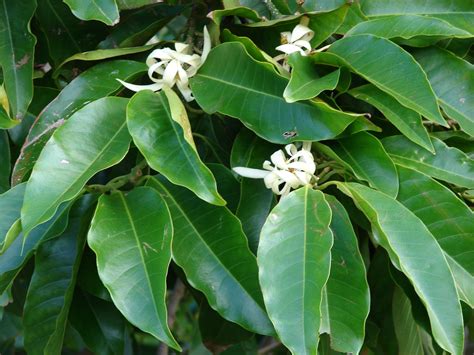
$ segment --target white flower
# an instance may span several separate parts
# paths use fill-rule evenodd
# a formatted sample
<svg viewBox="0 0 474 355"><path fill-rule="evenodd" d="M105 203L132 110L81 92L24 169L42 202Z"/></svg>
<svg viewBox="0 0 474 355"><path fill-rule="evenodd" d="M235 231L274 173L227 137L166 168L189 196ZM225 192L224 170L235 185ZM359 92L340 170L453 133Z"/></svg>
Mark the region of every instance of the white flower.
<svg viewBox="0 0 474 355"><path fill-rule="evenodd" d="M281 39L282 44L275 49L288 55L297 52L304 56L308 55L311 51L311 46L310 41L314 36L314 31L304 25L298 24L293 30L292 32L285 32L281 33Z"/></svg>
<svg viewBox="0 0 474 355"><path fill-rule="evenodd" d="M144 90L160 91L165 85L171 88L176 84L184 99L189 102L194 100L189 84L189 78L195 75L197 71L206 59L211 47L210 37L207 28L204 26L204 41L203 50L201 55L193 54L190 45L182 43L175 43L175 50L168 48L157 49L151 52L146 61L148 68L148 75L153 84L145 85L137 85L128 83L121 80L117 79L120 83L129 89L136 92Z"/></svg>
<svg viewBox="0 0 474 355"><path fill-rule="evenodd" d="M289 158L285 154L281 149L271 155L271 162L267 160L262 164L265 170L242 167L236 167L232 169L237 173L242 176L256 179L263 178L266 187L272 190L276 194L284 196L288 194L291 190L308 184L315 185L317 178L314 174L316 170L316 165L314 161L314 157L311 152L311 142L303 142L301 150L298 150L294 144L285 145L285 150Z"/></svg>

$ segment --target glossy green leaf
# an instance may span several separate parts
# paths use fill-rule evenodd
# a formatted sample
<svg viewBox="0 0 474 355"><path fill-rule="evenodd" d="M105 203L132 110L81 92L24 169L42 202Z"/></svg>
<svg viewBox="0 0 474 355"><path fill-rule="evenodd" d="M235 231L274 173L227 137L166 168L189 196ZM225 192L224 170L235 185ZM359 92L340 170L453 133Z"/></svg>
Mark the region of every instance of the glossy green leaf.
<svg viewBox="0 0 474 355"><path fill-rule="evenodd" d="M9 189L10 185L11 161L10 142L8 135L6 131L0 131L0 160L2 163L0 166L0 193L2 193L8 189Z"/></svg>
<svg viewBox="0 0 474 355"><path fill-rule="evenodd" d="M399 287L395 288L392 306L393 317L395 333L398 341L400 354L424 355L422 340L422 330L415 321L412 314L412 307L409 299Z"/></svg>
<svg viewBox="0 0 474 355"><path fill-rule="evenodd" d="M364 263L358 247L358 241L353 229L349 216L341 203L333 196L324 195L332 210L332 217L330 227L334 237L334 244L331 250L331 266L330 275L325 288L325 297L321 306L322 318L320 333L327 332L331 337L331 345L334 350L346 353L359 353L365 337L365 323L369 312L370 296Z"/></svg>
<svg viewBox="0 0 474 355"><path fill-rule="evenodd" d="M156 0L116 0L118 6L120 10L133 9L148 5L150 5L156 3Z"/></svg>
<svg viewBox="0 0 474 355"><path fill-rule="evenodd" d="M449 117L457 121L465 132L474 137L474 65L464 60L445 50L435 47L419 50L414 53L415 59L419 62L426 73L431 84L440 101L440 105Z"/></svg>
<svg viewBox="0 0 474 355"><path fill-rule="evenodd" d="M474 160L469 158L466 154L459 150L448 146L440 140L434 137L431 137L435 151L434 155L423 149L421 149L416 145L402 136L393 136L382 139L382 143L394 162L405 167L414 169L425 174L444 181L460 186L470 188L474 188Z"/></svg>
<svg viewBox="0 0 474 355"><path fill-rule="evenodd" d="M207 113L219 112L239 119L249 128L265 139L275 143L284 143L293 141L308 140L313 141L332 138L339 134L352 122L356 119L357 115L346 113L333 109L323 102L300 102L289 104L283 99L283 92L287 84L287 80L276 74L271 64L257 62L248 54L242 44L230 42L222 44L212 50L204 64L195 77L191 79L191 86L197 102ZM296 133L289 140L286 133L292 131ZM245 73L244 75L235 75L236 72Z"/></svg>
<svg viewBox="0 0 474 355"><path fill-rule="evenodd" d="M365 34L371 34L380 37L391 39L408 39L419 36L459 38L468 38L472 36L469 32L463 30L455 27L443 20L429 16L413 15L393 15L389 17L378 18L358 24L349 31L346 36Z"/></svg>
<svg viewBox="0 0 474 355"><path fill-rule="evenodd" d="M343 0L307 0L303 2L302 8L306 11L310 12L317 11L330 11L338 8L347 3L347 1Z"/></svg>
<svg viewBox="0 0 474 355"><path fill-rule="evenodd" d="M119 11L115 0L63 0L70 8L74 15L80 19L85 21L94 20L100 21L110 26L115 25L119 20Z"/></svg>
<svg viewBox="0 0 474 355"><path fill-rule="evenodd" d="M236 16L252 20L257 22L261 20L259 13L256 11L246 7L240 7L237 3L237 7L226 8L218 10L215 10L209 13L209 18L211 19L219 26L225 17Z"/></svg>
<svg viewBox="0 0 474 355"><path fill-rule="evenodd" d="M447 188L427 176L416 171L398 166L400 181L400 190L397 199L410 210L421 219L436 239L445 253L457 285L460 298L474 308L474 215L469 207L464 204L456 195Z"/></svg>
<svg viewBox="0 0 474 355"><path fill-rule="evenodd" d="M15 119L11 119L8 114L5 110L4 107L0 106L0 129L10 129L20 124L22 122L19 120ZM0 96L3 89L4 88L0 87Z"/></svg>
<svg viewBox="0 0 474 355"><path fill-rule="evenodd" d="M173 17L178 15L185 8L180 6L171 6L161 3L157 4L155 0L146 0L146 1L155 3L151 6L141 9L130 14L119 23L104 40L99 43L98 48L105 49L109 48L142 46L170 21Z"/></svg>
<svg viewBox="0 0 474 355"><path fill-rule="evenodd" d="M405 106L412 109L431 120L442 125L447 125L439 110L436 97L422 69L412 56L400 47L389 40L369 35L359 35L344 38L332 44L328 52L336 55L345 62L347 66L383 91L387 92ZM411 80L406 80L407 76Z"/></svg>
<svg viewBox="0 0 474 355"><path fill-rule="evenodd" d="M334 90L338 84L340 73L340 69L339 69L321 77L316 70L314 62L310 57L302 56L298 53L293 53L288 58L288 63L292 68L290 81L284 91L283 95L286 101L290 103L298 101L311 99L317 96L322 92L326 90Z"/></svg>
<svg viewBox="0 0 474 355"><path fill-rule="evenodd" d="M112 303L99 299L79 290L76 290L71 306L69 316L69 320L73 326L79 333L87 346L93 353L106 355L111 354L119 355L124 353L124 342L126 335L126 323L123 317Z"/></svg>
<svg viewBox="0 0 474 355"><path fill-rule="evenodd" d="M211 172L200 159L195 147L188 118L184 107L177 95L171 89L157 94L150 91L143 91L138 93L131 99L127 109L127 122L130 133L136 145L145 157L152 168L166 176L171 182L188 188L205 201L218 205L222 205L226 203L218 193L215 180ZM143 110L144 106L148 109Z"/></svg>
<svg viewBox="0 0 474 355"><path fill-rule="evenodd" d="M91 226L88 236L88 244L97 256L97 266L100 278L109 291L115 305L130 322L142 330L151 334L175 349L180 350L180 346L174 339L168 327L167 320L167 311L165 302L166 292L166 278L171 257L171 244L173 236L173 227L167 205L155 190L147 187L139 187L126 194L118 191L108 196L104 194L100 199Z"/></svg>
<svg viewBox="0 0 474 355"><path fill-rule="evenodd" d="M30 0L20 1L0 0L0 63L4 80L5 89L7 94L12 118L20 120L24 117L33 95L33 77L34 49L36 42L36 37L30 32L30 21L36 9L36 0Z"/></svg>
<svg viewBox="0 0 474 355"><path fill-rule="evenodd" d="M398 178L397 171L393 162L384 149L379 140L370 134L365 132L361 132L327 143L336 156L350 166L352 170L359 179L366 181L373 187L395 198L398 192Z"/></svg>
<svg viewBox="0 0 474 355"><path fill-rule="evenodd" d="M38 6L34 17L38 20L39 26L45 35L49 53L53 61L54 66L59 64L65 59L75 54L94 49L102 38L106 29L105 25L96 21L83 21L75 17L71 12L68 6L61 0L37 0Z"/></svg>
<svg viewBox="0 0 474 355"><path fill-rule="evenodd" d="M44 146L56 129L60 126L75 112L90 102L115 93L124 88L115 78L119 78L126 81L141 73L146 72L146 64L125 60L118 60L99 64L91 68L80 75L64 88L58 96L47 106L34 123L23 146L12 173L12 184L15 185L25 180L27 176L36 162Z"/></svg>
<svg viewBox="0 0 474 355"><path fill-rule="evenodd" d="M148 51L154 47L154 45L147 45L149 46L129 47L123 48L101 49L85 52L77 53L67 58L61 63L57 67L53 75L54 79L58 77L60 73L60 69L67 63L78 60L81 61L95 61L133 54L139 53L143 52Z"/></svg>
<svg viewBox="0 0 474 355"><path fill-rule="evenodd" d="M32 230L28 238L23 243L23 233L16 238L5 252L1 255L0 272L0 292L4 292L8 288L40 244L41 242L55 237L63 232L68 223L68 216L70 204L63 204L49 221L40 225Z"/></svg>
<svg viewBox="0 0 474 355"><path fill-rule="evenodd" d="M216 180L218 192L223 198L226 202L226 206L234 215L238 206L240 195L240 184L235 175L231 170L222 164L210 163L206 164L212 173Z"/></svg>
<svg viewBox="0 0 474 355"><path fill-rule="evenodd" d="M123 98L108 97L95 101L73 114L66 124L57 129L46 145L33 169L32 174L27 185L22 212L22 225L25 238L35 226L46 221L52 217L60 204L77 196L88 180L98 172L116 164L123 159L129 148L130 138L126 125L125 109L128 100ZM56 172L52 176L51 171Z"/></svg>
<svg viewBox="0 0 474 355"><path fill-rule="evenodd" d="M312 15L309 15L310 19L309 26L315 33L311 43L313 47L317 47L327 40L330 36L334 34L343 23L352 4L345 4L341 6L342 1L334 0L334 6L329 5L330 1L324 1L316 0L316 6L320 6L325 11L330 11Z"/></svg>
<svg viewBox="0 0 474 355"><path fill-rule="evenodd" d="M399 14L426 14L441 13L464 12L472 12L472 4L471 0L458 0L454 1L450 0L399 0L395 1L387 0L364 0L362 3L362 9L365 14L369 16L375 16Z"/></svg>
<svg viewBox="0 0 474 355"><path fill-rule="evenodd" d="M274 200L274 196L271 190L266 188L263 181L259 179L242 178L241 185L240 198L236 213L242 224L244 232L248 239L250 248L254 254L256 254L262 226L263 226L272 206ZM272 153L278 150L278 146L271 144L260 138L247 129L243 129L235 139L231 155L231 167L245 167L261 169L264 161L269 159Z"/></svg>
<svg viewBox="0 0 474 355"><path fill-rule="evenodd" d="M293 354L317 354L321 313L322 291L329 277L331 258L331 249L333 242L333 235L329 227L331 220L331 210L322 193L306 187L295 191L280 201L270 214L262 229L258 252L259 278L269 316L273 323L281 341Z"/></svg>
<svg viewBox="0 0 474 355"><path fill-rule="evenodd" d="M26 185L27 184L20 184L0 195L0 209L2 216L0 220L0 245L3 244L6 235L13 223L20 218L20 212L23 201Z"/></svg>
<svg viewBox="0 0 474 355"><path fill-rule="evenodd" d="M350 90L348 93L354 97L362 100L372 105L382 112L384 116L408 138L412 141L434 153L434 149L426 129L423 124L422 119L419 114L412 110L405 107L392 97L373 85L367 84Z"/></svg>
<svg viewBox="0 0 474 355"><path fill-rule="evenodd" d="M87 230L88 221L84 215L85 211L79 205L72 209L68 226L62 235L57 238L42 243L35 255L35 267L28 291L24 308L24 317L23 321L24 331L24 344L26 351L30 354L56 354L61 353L69 309L71 303Z"/></svg>
<svg viewBox="0 0 474 355"><path fill-rule="evenodd" d="M338 183L338 187L343 192L354 199L355 203L371 222L374 236L379 244L387 250L394 265L408 277L425 306L429 316L434 337L441 347L454 354L462 355L463 343L463 322L460 305L457 296L455 283L449 267L442 250L431 233L419 218L399 202L380 192L356 183Z"/></svg>
<svg viewBox="0 0 474 355"><path fill-rule="evenodd" d="M186 190L161 179L152 178L146 184L157 189L167 202L171 212L175 233L173 241L173 259L183 270L189 283L195 288L204 293L211 307L219 312L223 317L240 325L244 328L260 334L273 334L273 328L266 314L265 308L257 277L258 270L256 260L249 248L239 220L224 207L220 207L208 204L197 198Z"/></svg>

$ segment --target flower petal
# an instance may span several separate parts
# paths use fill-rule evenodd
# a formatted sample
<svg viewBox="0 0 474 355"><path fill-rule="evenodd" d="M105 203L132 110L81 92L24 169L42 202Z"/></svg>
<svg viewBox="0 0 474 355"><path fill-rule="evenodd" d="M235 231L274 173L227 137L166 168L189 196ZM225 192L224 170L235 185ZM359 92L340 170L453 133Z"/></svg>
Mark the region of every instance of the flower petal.
<svg viewBox="0 0 474 355"><path fill-rule="evenodd" d="M306 40L308 41L312 39L314 35L314 31L313 31L309 28L306 26L299 24L293 29L293 30L291 34L291 42L289 43L293 43L299 40Z"/></svg>
<svg viewBox="0 0 474 355"><path fill-rule="evenodd" d="M128 89L132 91L137 92L144 90L148 90L155 91L161 90L163 86L163 82L155 83L147 85L137 85L128 83L123 81L119 79L115 79L118 81L124 86Z"/></svg>
<svg viewBox="0 0 474 355"><path fill-rule="evenodd" d="M206 26L205 25L203 30L204 36L204 40L202 54L200 60L201 58L201 65L206 60L209 53L211 49L211 39L208 30Z"/></svg>
<svg viewBox="0 0 474 355"><path fill-rule="evenodd" d="M267 175L269 175L269 171L258 169L243 167L233 167L235 168L231 169L241 176L249 178L257 179L266 178Z"/></svg>
<svg viewBox="0 0 474 355"><path fill-rule="evenodd" d="M277 168L282 169L287 169L286 157L283 151L282 150L278 150L272 154L270 158L272 162Z"/></svg>
<svg viewBox="0 0 474 355"><path fill-rule="evenodd" d="M172 60L166 67L166 68L163 74L163 80L170 88L173 87L176 81L176 77L180 65L176 60Z"/></svg>
<svg viewBox="0 0 474 355"><path fill-rule="evenodd" d="M305 54L303 50L299 47L293 44L283 44L285 45L281 45L275 48L278 51L285 52L283 53L289 54L297 52L299 52L303 55Z"/></svg>

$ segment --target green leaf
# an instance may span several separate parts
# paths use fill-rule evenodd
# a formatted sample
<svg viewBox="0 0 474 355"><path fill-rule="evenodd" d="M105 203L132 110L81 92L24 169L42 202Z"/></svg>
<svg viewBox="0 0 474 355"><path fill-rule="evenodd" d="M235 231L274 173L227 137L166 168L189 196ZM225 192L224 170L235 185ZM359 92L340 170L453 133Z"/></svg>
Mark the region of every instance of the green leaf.
<svg viewBox="0 0 474 355"><path fill-rule="evenodd" d="M398 170L400 178L400 190L397 199L406 207L421 219L436 239L445 253L457 285L459 294L462 300L474 308L474 237L472 231L474 231L474 213L450 190L427 176L416 171L399 166Z"/></svg>
<svg viewBox="0 0 474 355"><path fill-rule="evenodd" d="M242 224L244 232L248 239L250 248L254 254L256 254L262 226L263 226L272 206L274 200L274 196L271 190L266 188L263 181L260 179L241 178L240 198L236 213ZM231 162L231 167L245 167L261 169L264 161L268 159L279 147L268 142L258 137L250 131L244 128L236 138L232 147Z"/></svg>
<svg viewBox="0 0 474 355"><path fill-rule="evenodd" d="M422 69L412 56L400 47L389 40L369 35L359 35L344 38L332 44L328 52L336 55L353 71L360 75L383 91L387 92L403 105L412 109L431 120L444 126L447 125L439 110L436 97Z"/></svg>
<svg viewBox="0 0 474 355"><path fill-rule="evenodd" d="M364 263L358 247L358 241L353 229L349 216L341 203L333 196L324 195L332 210L332 217L330 227L334 237L334 244L331 250L331 269L329 278L326 285L325 292L326 297L321 305L322 319L320 333L327 332L331 337L331 345L334 350L346 353L359 353L365 337L365 323L370 309L370 298Z"/></svg>
<svg viewBox="0 0 474 355"><path fill-rule="evenodd" d="M144 156L151 167L162 174L175 184L183 186L189 189L202 199L210 203L223 206L225 202L219 194L214 177L210 171L201 160L196 150L192 135L190 124L184 107L180 100L172 90L167 89L163 92L155 93L148 91L143 91L134 95L127 108L127 123L134 142Z"/></svg>
<svg viewBox="0 0 474 355"><path fill-rule="evenodd" d="M55 66L74 54L94 49L102 38L107 29L105 25L96 21L90 21L86 22L79 19L74 16L67 5L61 0L37 0L38 5L35 16L43 33L45 34L45 40L47 43L49 54L53 61Z"/></svg>
<svg viewBox="0 0 474 355"><path fill-rule="evenodd" d="M474 160L469 158L465 153L455 148L450 147L440 140L434 137L431 137L435 151L434 155L419 147L402 136L393 136L382 139L382 143L394 162L405 167L414 169L425 174L444 181L460 186L470 188L474 188Z"/></svg>
<svg viewBox="0 0 474 355"><path fill-rule="evenodd" d="M17 237L1 256L0 271L0 293L5 291L11 284L27 262L41 242L48 240L62 233L67 226L68 222L68 216L70 204L63 204L49 221L40 225L32 230L28 238L23 242L24 239L22 233Z"/></svg>
<svg viewBox="0 0 474 355"><path fill-rule="evenodd" d="M119 11L115 0L63 0L70 8L74 15L80 19L85 21L96 20L100 21L110 26L117 24L119 21Z"/></svg>
<svg viewBox="0 0 474 355"><path fill-rule="evenodd" d="M166 278L171 258L171 243L173 236L173 227L167 205L155 190L147 187L139 187L126 194L118 191L108 196L104 194L100 199L91 226L88 236L88 243L90 247L97 255L97 266L100 278L109 291L115 305L130 322L142 330L151 334L171 347L180 351L180 347L169 330L167 322L167 311L165 302L166 292Z"/></svg>
<svg viewBox="0 0 474 355"><path fill-rule="evenodd" d="M419 114L412 110L405 107L392 97L373 85L367 84L350 90L348 93L356 98L364 101L372 105L382 112L385 117L403 134L412 141L433 153L434 153L434 149L426 129L423 124L422 119Z"/></svg>
<svg viewBox="0 0 474 355"><path fill-rule="evenodd" d="M360 132L332 142L327 143L332 151L327 153L335 152L335 157L349 165L357 178L369 182L369 185L395 198L398 192L398 178L397 171L394 164L386 152L378 139L366 132Z"/></svg>
<svg viewBox="0 0 474 355"><path fill-rule="evenodd" d="M33 169L32 174L27 185L21 219L25 238L35 226L48 220L52 217L60 204L77 196L88 180L98 172L116 164L122 160L129 148L130 138L126 125L125 110L128 100L123 98L107 97L93 102L75 113L70 117L66 124L57 129L46 145ZM56 172L52 176L51 171Z"/></svg>
<svg viewBox="0 0 474 355"><path fill-rule="evenodd" d="M156 0L142 0L155 3L151 6L141 9L130 14L119 23L103 41L99 43L98 48L102 49L122 47L129 47L142 46L172 19L179 14L185 8L180 6L171 6L160 3L156 4Z"/></svg>
<svg viewBox="0 0 474 355"><path fill-rule="evenodd" d="M258 252L259 278L269 316L273 323L281 341L294 354L317 354L321 312L322 291L329 277L331 257L330 249L333 243L333 236L329 226L331 219L331 210L322 192L313 190L307 186L293 192L279 202L270 214L262 229Z"/></svg>
<svg viewBox="0 0 474 355"><path fill-rule="evenodd" d="M11 112L11 117L20 120L24 117L33 95L33 77L34 49L36 42L36 37L30 32L30 21L36 9L36 0L30 0L18 1L0 0L0 65L2 69L3 78Z"/></svg>
<svg viewBox="0 0 474 355"><path fill-rule="evenodd" d="M214 163L206 164L212 173L216 180L218 192L223 198L226 202L226 207L234 214L239 204L240 192L240 184L236 177L229 168L221 164Z"/></svg>
<svg viewBox="0 0 474 355"><path fill-rule="evenodd" d="M400 354L424 355L422 340L422 330L415 321L412 314L412 307L409 299L399 287L395 288L392 307L394 326L395 331L398 342Z"/></svg>
<svg viewBox="0 0 474 355"><path fill-rule="evenodd" d="M67 58L57 66L53 74L53 78L57 78L60 74L60 70L66 63L78 60L81 61L95 61L123 56L133 54L144 52L152 49L155 45L146 45L148 46L131 47L123 48L101 49L97 49L92 51L77 53Z"/></svg>
<svg viewBox="0 0 474 355"><path fill-rule="evenodd" d="M299 102L291 104L284 101L283 93L288 81L276 74L271 64L258 62L249 55L242 44L232 42L219 45L213 49L195 77L191 79L191 86L197 102L208 113L219 112L239 119L250 129L265 139L275 143L285 143L293 141L309 140L313 141L332 138L341 133L359 115L346 113L333 109L323 102ZM286 133L294 131L294 136L288 140ZM235 75L236 71L245 75Z"/></svg>
<svg viewBox="0 0 474 355"><path fill-rule="evenodd" d="M4 242L6 235L10 228L21 216L20 212L23 201L26 185L25 183L18 185L11 189L0 195L0 210L2 213L2 217L0 221L0 245Z"/></svg>
<svg viewBox="0 0 474 355"><path fill-rule="evenodd" d="M12 175L12 184L15 185L25 180L28 174L31 170L44 146L56 129L60 126L75 112L90 102L106 96L114 94L123 88L116 78L126 80L131 79L137 75L146 71L146 64L125 60L118 60L99 64L91 68L80 75L64 88L61 92L44 110L33 125L23 146L18 159L14 167Z"/></svg>
<svg viewBox="0 0 474 355"><path fill-rule="evenodd" d="M226 319L234 322L246 329L261 334L272 335L274 330L266 314L265 308L257 277L258 272L256 260L250 251L239 220L225 207L220 207L208 204L190 194L187 190L171 184L162 179L150 178L146 184L158 190L167 202L171 212L175 233L173 244L173 259L184 271L188 282L195 288L204 293L211 307L217 311Z"/></svg>
<svg viewBox="0 0 474 355"><path fill-rule="evenodd" d="M431 84L440 101L440 105L449 117L457 121L465 132L474 137L474 66L468 62L443 49L434 47L415 51L414 56L426 73Z"/></svg>
<svg viewBox="0 0 474 355"><path fill-rule="evenodd" d="M219 26L225 17L236 16L248 19L257 22L261 21L260 15L256 11L251 9L247 7L242 7L238 7L226 8L218 10L214 10L209 13L208 17L211 19Z"/></svg>
<svg viewBox="0 0 474 355"><path fill-rule="evenodd" d="M284 91L283 95L286 101L290 103L298 101L311 99L317 96L322 92L326 90L334 90L338 84L340 73L340 68L322 77L318 74L314 62L310 57L304 56L298 53L293 53L288 58L288 63L292 68L290 81Z"/></svg>
<svg viewBox="0 0 474 355"><path fill-rule="evenodd" d="M133 9L148 5L155 4L157 0L116 0L118 6L120 10L124 10Z"/></svg>
<svg viewBox="0 0 474 355"><path fill-rule="evenodd" d="M454 1L450 0L399 0L395 1L387 0L374 0L368 1L366 0L362 2L362 9L365 14L369 16L375 16L399 14L427 14L440 13L463 12L472 12L472 0L458 0Z"/></svg>
<svg viewBox="0 0 474 355"><path fill-rule="evenodd" d="M425 305L430 319L432 331L436 340L442 348L454 354L462 355L463 343L463 321L454 281L449 267L443 252L433 236L421 220L399 202L380 192L356 183L337 183L338 188L343 192L354 199L355 203L371 222L374 236L379 244L387 250L394 265L407 276L412 283L418 295Z"/></svg>
<svg viewBox="0 0 474 355"><path fill-rule="evenodd" d="M346 36L365 34L371 34L375 36L390 39L408 39L420 36L433 37L466 38L472 37L471 33L455 27L443 20L429 16L413 15L393 15L389 17L378 18L368 21L360 23L347 32Z"/></svg>
<svg viewBox="0 0 474 355"><path fill-rule="evenodd" d="M111 303L92 296L86 293L76 289L70 310L69 320L73 326L79 333L84 342L91 351L96 354L124 354L124 340L126 336L127 326L125 320L115 306Z"/></svg>
<svg viewBox="0 0 474 355"><path fill-rule="evenodd" d="M338 8L347 3L347 1L345 0L305 0L301 8L308 12L321 11L330 11Z"/></svg>
<svg viewBox="0 0 474 355"><path fill-rule="evenodd" d="M6 131L0 131L0 160L2 163L0 166L0 194L10 188L11 159L10 144L8 135Z"/></svg>
<svg viewBox="0 0 474 355"><path fill-rule="evenodd" d="M30 354L57 354L61 353L69 309L71 303L88 225L88 221L84 215L86 211L77 204L71 211L68 227L60 237L42 243L35 255L35 267L28 291L24 308L24 317L23 321L24 331L24 344L26 351Z"/></svg>

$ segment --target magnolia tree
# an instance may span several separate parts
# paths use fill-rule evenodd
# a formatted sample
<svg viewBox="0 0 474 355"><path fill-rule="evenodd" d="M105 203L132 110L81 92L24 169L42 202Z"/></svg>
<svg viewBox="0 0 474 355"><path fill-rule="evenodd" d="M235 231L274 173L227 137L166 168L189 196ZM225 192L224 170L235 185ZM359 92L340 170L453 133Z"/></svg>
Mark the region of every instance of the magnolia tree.
<svg viewBox="0 0 474 355"><path fill-rule="evenodd" d="M0 0L0 218L0 353L56 354L67 353L122 354L212 353L235 354L460 354L472 352L474 289L474 65L474 5L472 0L287 0L161 1L153 0Z"/></svg>

